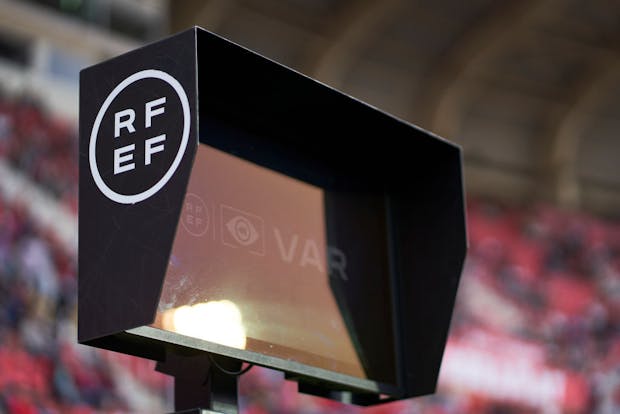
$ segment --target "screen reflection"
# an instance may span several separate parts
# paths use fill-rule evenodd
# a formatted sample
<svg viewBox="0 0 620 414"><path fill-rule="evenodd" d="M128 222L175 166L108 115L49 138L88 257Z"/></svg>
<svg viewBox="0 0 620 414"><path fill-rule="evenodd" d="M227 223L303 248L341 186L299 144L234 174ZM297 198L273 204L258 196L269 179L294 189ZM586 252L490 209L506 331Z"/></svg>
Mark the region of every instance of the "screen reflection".
<svg viewBox="0 0 620 414"><path fill-rule="evenodd" d="M348 230L340 227L360 226L355 220L377 214L375 209L359 217L354 207L322 189L275 172L202 144L198 148L161 295L155 327L231 347L252 351L352 376L394 382L394 364L391 337L392 323L388 292L386 253L364 252L368 243L377 246L376 239L366 242L357 235L364 229ZM346 250L365 255L365 259L352 261ZM343 204L348 211L334 213ZM338 220L341 225L329 225L330 220Z"/></svg>

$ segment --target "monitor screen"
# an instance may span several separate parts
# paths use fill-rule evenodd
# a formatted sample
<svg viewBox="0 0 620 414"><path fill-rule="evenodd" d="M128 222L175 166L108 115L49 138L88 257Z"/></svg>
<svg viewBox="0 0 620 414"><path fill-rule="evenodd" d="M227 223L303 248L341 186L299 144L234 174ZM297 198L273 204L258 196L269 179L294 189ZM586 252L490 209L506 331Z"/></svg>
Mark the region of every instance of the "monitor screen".
<svg viewBox="0 0 620 414"><path fill-rule="evenodd" d="M320 188L203 144L199 144L161 294L154 327L226 346L250 351L359 378L396 384L393 317L387 241L385 196L382 192Z"/></svg>

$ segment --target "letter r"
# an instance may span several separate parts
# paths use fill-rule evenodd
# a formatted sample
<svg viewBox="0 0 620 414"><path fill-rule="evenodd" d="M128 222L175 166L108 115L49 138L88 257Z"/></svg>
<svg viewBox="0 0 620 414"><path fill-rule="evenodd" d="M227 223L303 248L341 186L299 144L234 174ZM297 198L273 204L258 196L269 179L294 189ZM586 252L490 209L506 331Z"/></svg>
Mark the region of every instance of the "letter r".
<svg viewBox="0 0 620 414"><path fill-rule="evenodd" d="M132 109L127 109L115 113L114 118L114 137L117 138L120 136L120 132L121 128L126 128L130 133L134 133L135 131L133 124L135 120L135 111Z"/></svg>

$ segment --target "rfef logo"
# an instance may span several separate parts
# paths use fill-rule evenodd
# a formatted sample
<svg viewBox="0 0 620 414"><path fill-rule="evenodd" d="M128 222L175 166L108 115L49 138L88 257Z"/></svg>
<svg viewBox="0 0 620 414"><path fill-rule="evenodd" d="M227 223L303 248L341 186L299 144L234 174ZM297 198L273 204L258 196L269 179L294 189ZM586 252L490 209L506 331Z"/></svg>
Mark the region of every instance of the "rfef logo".
<svg viewBox="0 0 620 414"><path fill-rule="evenodd" d="M121 204L133 204L147 199L163 188L175 172L181 161L188 143L190 128L190 112L188 98L181 84L173 77L167 73L159 70L150 69L135 73L118 84L107 97L99 110L91 132L89 146L89 160L91 173L98 188L108 198Z"/></svg>

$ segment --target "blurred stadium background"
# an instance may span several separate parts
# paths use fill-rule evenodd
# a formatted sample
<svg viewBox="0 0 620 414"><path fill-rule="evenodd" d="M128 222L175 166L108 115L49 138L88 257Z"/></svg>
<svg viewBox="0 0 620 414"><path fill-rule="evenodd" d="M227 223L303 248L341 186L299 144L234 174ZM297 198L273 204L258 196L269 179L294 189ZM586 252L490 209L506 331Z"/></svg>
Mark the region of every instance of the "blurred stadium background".
<svg viewBox="0 0 620 414"><path fill-rule="evenodd" d="M0 413L164 412L171 409L170 380L152 371L154 363L76 345L77 147L78 72L82 68L196 24L460 144L464 151L470 248L436 395L364 409L297 394L295 384L286 383L278 372L255 368L241 379L243 413L616 413L620 412L620 91L620 3L616 0L469 0L135 0L0 0Z"/></svg>

